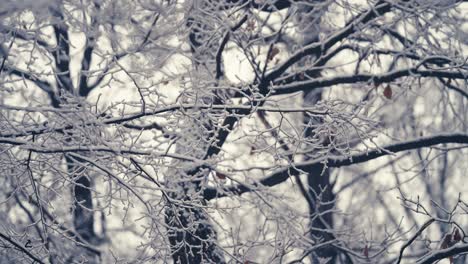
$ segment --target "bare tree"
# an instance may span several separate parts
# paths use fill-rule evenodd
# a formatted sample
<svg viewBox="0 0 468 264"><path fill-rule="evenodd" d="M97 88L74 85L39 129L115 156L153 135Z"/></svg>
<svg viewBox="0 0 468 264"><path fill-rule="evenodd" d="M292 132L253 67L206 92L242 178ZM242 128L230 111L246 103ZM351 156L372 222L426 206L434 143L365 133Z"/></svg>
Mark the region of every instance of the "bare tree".
<svg viewBox="0 0 468 264"><path fill-rule="evenodd" d="M76 263L400 263L432 263L446 258L453 263L465 263L468 250L468 207L463 183L467 164L467 77L465 1L368 1L334 0L290 1L286 0L172 1L44 0L40 1L6 2L0 6L1 61L0 70L0 198L0 240L1 262Z"/></svg>

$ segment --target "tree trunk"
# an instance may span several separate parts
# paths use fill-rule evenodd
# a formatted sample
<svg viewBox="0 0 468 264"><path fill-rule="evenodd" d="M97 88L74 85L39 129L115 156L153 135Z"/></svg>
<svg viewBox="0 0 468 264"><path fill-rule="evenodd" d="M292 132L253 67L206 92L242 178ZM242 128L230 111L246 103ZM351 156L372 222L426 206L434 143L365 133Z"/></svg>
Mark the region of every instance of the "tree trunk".
<svg viewBox="0 0 468 264"><path fill-rule="evenodd" d="M94 229L94 216L91 186L91 182L89 178L86 174L86 168L76 163L80 161L73 158L66 156L67 169L73 180L72 194L74 198L72 212L73 210L73 225L76 233L79 237L75 238L78 242L94 246L95 244L97 236ZM93 264L95 263L99 263L100 255L98 251L94 251L84 248L83 257L87 259L87 263Z"/></svg>
<svg viewBox="0 0 468 264"><path fill-rule="evenodd" d="M310 215L310 233L311 239L317 243L322 243L327 242L335 238L331 232L333 229L333 215L332 210L335 205L335 195L333 192L330 177L330 169L326 168L321 164L310 166L307 170L307 179L308 195L310 199L309 207ZM317 257L330 259L330 263L335 263L337 256L337 251L332 245L326 245L318 248L316 251L312 253L312 263L318 263ZM321 91L313 96L307 93L304 93L304 103L307 107L313 105L321 99ZM312 137L314 132L308 125L321 122L320 120L312 120L307 114L304 118L304 123L306 126L305 137ZM306 155L305 161L311 159Z"/></svg>
<svg viewBox="0 0 468 264"><path fill-rule="evenodd" d="M320 164L309 167L307 171L307 186L310 216L310 238L318 244L327 242L333 240L334 236L331 232L333 229L333 215L332 210L335 205L335 197L330 180L330 170ZM298 6L298 26L302 34L301 45L307 45L319 41L321 15L324 9L318 5L323 1L311 1L313 5ZM318 258L323 258L331 260L326 263L335 263L337 259L337 251L332 245L326 245L319 248L311 254L312 263L319 263ZM322 98L322 90L315 90L313 91L304 91L303 96L303 101L304 107L312 107L318 103ZM313 127L323 122L320 118L313 118L306 114L303 121L305 128L305 138L314 137L315 133ZM320 71L308 71L308 78L316 78L320 76ZM316 54L312 60L320 57L320 54ZM301 65L306 66L308 61L303 61ZM318 143L326 146L326 141ZM311 159L311 157L306 155L305 160Z"/></svg>
<svg viewBox="0 0 468 264"><path fill-rule="evenodd" d="M212 225L208 215L202 207L206 203L200 198L191 196L189 193L195 193L196 189L200 189L199 185L195 183L189 183L190 187L184 189L183 193L170 192L169 197L178 203L167 202L165 222L170 227L168 231L168 237L170 244L172 257L175 263L181 264L204 263L225 263L223 255L221 251L216 244L217 239L217 235ZM179 187L184 187L184 184L179 184Z"/></svg>
<svg viewBox="0 0 468 264"><path fill-rule="evenodd" d="M217 244L217 234L205 210L206 202L202 196L203 192L201 182L208 177L208 171L198 167L194 168L189 164L184 164L185 170L178 170L168 178L170 189L177 190L168 194L171 199L176 202L167 201L165 221L168 228L168 238L174 263L186 264L205 263L225 263L224 256L220 248ZM193 65L195 70L194 74L200 74L202 80L208 76L215 76L222 78L216 74L215 58L212 51L217 49L219 37L212 30L214 25L209 25L209 18L200 11L204 10L211 14L217 14L209 11L214 5L208 1L195 1L191 15L187 20L187 25L190 29L189 42L191 48ZM181 125L191 131L191 135L183 135L177 144L176 152L185 154L201 159L207 158L207 152L209 145L215 135L213 122L220 121L208 116L201 112L197 112L187 118L187 122L181 122ZM213 94L206 94L203 88L193 87L188 96L194 102L205 104L219 100ZM194 147L189 146L195 141L200 142Z"/></svg>

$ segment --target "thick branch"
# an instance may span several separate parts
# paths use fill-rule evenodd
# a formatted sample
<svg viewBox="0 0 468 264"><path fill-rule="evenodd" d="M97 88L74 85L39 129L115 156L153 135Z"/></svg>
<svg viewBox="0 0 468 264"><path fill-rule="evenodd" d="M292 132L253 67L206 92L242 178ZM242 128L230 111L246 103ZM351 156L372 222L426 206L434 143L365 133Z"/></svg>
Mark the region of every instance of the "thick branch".
<svg viewBox="0 0 468 264"><path fill-rule="evenodd" d="M81 67L79 85L79 95L85 97L91 92L94 87L90 87L88 84L88 74L92 61L92 55L95 47L96 41L96 37L98 33L99 28L98 19L99 13L101 6L97 1L93 1L94 5L94 14L90 15L91 20L90 27L91 31L87 33L86 45L81 63Z"/></svg>
<svg viewBox="0 0 468 264"><path fill-rule="evenodd" d="M45 217L47 217L54 224L51 226L55 226L59 229L65 233L61 234L66 237L68 239L73 239L73 241L79 243L79 245L85 248L93 253L98 254L100 253L100 251L92 246L87 242L82 239L75 231L67 227L63 224L58 221L47 209L47 208L40 204L36 201L33 199L28 199L29 203L37 207L38 209L43 211ZM16 198L21 207L21 205L20 198L15 195ZM26 197L23 193L24 198L29 198L27 197Z"/></svg>
<svg viewBox="0 0 468 264"><path fill-rule="evenodd" d="M317 79L300 82L274 87L275 95L292 93L302 91L309 91L313 89L326 87L343 84L352 84L362 82L371 82L376 85L391 82L399 78L411 76L420 77L434 77L439 78L460 79L464 80L468 77L468 73L440 70L418 70L414 68L406 69L392 72L380 75L365 74L361 74L345 76L341 76L330 78Z"/></svg>
<svg viewBox="0 0 468 264"><path fill-rule="evenodd" d="M304 48L297 52L277 68L269 73L265 78L262 85L268 85L272 81L281 76L287 69L307 56L320 54L325 52L337 43L359 30L362 26L376 18L381 16L390 11L391 11L392 5L384 1L379 1L376 5L372 7L367 11L357 16L348 22L345 27L335 33L322 42L313 43L304 47Z"/></svg>
<svg viewBox="0 0 468 264"><path fill-rule="evenodd" d="M6 65L5 65L4 69L11 74L20 77L32 82L35 84L42 90L48 94L53 94L53 90L50 83L46 81L41 80L37 77L32 74L16 68Z"/></svg>
<svg viewBox="0 0 468 264"><path fill-rule="evenodd" d="M4 239L15 247L20 251L24 253L33 260L38 263L43 264L44 264L44 262L40 260L40 259L29 252L30 251L20 244L14 241L14 240L7 236L2 233L0 233L0 238Z"/></svg>
<svg viewBox="0 0 468 264"><path fill-rule="evenodd" d="M51 52L54 59L56 68L56 76L59 87L73 94L73 86L71 80L71 74L69 65L70 61L70 43L67 26L65 22L65 19L60 9L62 7L50 7L49 9L57 21L54 23L57 23L52 26L53 28L57 46L55 52Z"/></svg>
<svg viewBox="0 0 468 264"><path fill-rule="evenodd" d="M92 61L92 56L95 45L96 39L97 30L96 14L91 15L91 26L90 24L91 31L87 35L85 50L84 49L83 57L81 62L81 66L79 84L79 95L85 97L89 94L91 90L88 85L88 74ZM99 10L99 4L95 3L96 10Z"/></svg>
<svg viewBox="0 0 468 264"><path fill-rule="evenodd" d="M38 37L37 34L32 34L26 31L16 28L10 28L3 25L0 25L0 34L11 34L15 36L15 37L24 41L32 41L36 43L41 47L48 51L50 51L52 48L46 41Z"/></svg>
<svg viewBox="0 0 468 264"><path fill-rule="evenodd" d="M251 0L250 3L250 4L252 7L261 11L268 12L275 12L284 9L289 8L291 5L291 1L287 0L277 0L272 3L268 3L272 1L267 1L267 4L258 4L257 1L253 0ZM242 1L245 2L245 1L246 0Z"/></svg>
<svg viewBox="0 0 468 264"><path fill-rule="evenodd" d="M40 79L31 73L6 65L4 65L4 70L8 73L24 79L29 81L33 83L38 87L45 92L46 92L50 99L52 104L55 108L59 106L59 102L53 89L51 84L48 82Z"/></svg>
<svg viewBox="0 0 468 264"><path fill-rule="evenodd" d="M459 254L464 254L468 253L468 244L464 243L465 244L459 244L449 248L441 250L436 251L429 254L429 255L418 260L417 264L431 264L443 259L458 255Z"/></svg>
<svg viewBox="0 0 468 264"><path fill-rule="evenodd" d="M241 6L250 7L261 11L268 12L275 12L284 9L289 8L291 5L292 1L288 0L265 1L266 3L262 3L260 4L256 2L263 2L261 1L249 0L229 0L225 1L226 5L225 6L221 6L218 8L225 9L229 9L236 6Z"/></svg>
<svg viewBox="0 0 468 264"><path fill-rule="evenodd" d="M222 60L222 54L225 49L226 45L228 42L230 38L230 33L237 30L238 29L247 21L248 17L246 14L239 22L228 31L225 34L220 45L216 54L216 79L219 80L224 74L222 68L223 61Z"/></svg>
<svg viewBox="0 0 468 264"><path fill-rule="evenodd" d="M285 168L277 170L268 176L262 179L257 183L250 186L244 185L239 185L226 188L220 192L214 188L208 188L204 190L205 199L210 200L214 198L227 196L231 193L238 195L248 192L250 192L260 187L267 186L269 187L277 185L285 181L292 176L298 175L312 166L315 166L319 164L326 164L327 167L339 167L352 165L361 163L394 153L446 143L451 143L468 144L468 134L454 133L452 134L443 134L430 137L426 137L394 144L389 145L376 149L347 157L332 158L324 159L318 159L294 164Z"/></svg>
<svg viewBox="0 0 468 264"><path fill-rule="evenodd" d="M315 43L308 45L292 56L280 66L265 76L259 85L259 90L265 97L269 91L267 88L271 82L282 75L288 68L308 55L319 54L327 50L337 43L353 33L358 29L356 25L361 24L365 24L377 17L382 15L391 10L391 4L381 1L379 1L376 5L366 12L351 20L345 27L334 34L322 43ZM209 148L206 157L218 154L225 141L230 132L240 118L241 117L234 117L230 116L224 120L222 126L228 128L220 131L216 141L216 145Z"/></svg>

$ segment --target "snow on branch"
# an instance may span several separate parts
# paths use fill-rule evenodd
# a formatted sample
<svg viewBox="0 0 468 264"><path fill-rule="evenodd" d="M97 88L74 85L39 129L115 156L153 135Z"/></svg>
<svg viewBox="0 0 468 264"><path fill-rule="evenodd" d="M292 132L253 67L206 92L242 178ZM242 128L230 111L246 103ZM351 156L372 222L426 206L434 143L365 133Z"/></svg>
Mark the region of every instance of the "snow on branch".
<svg viewBox="0 0 468 264"><path fill-rule="evenodd" d="M399 78L412 76L413 77L429 77L444 78L465 80L468 76L468 72L460 72L441 70L419 70L415 68L410 68L391 72L379 75L367 74L357 74L346 76L340 76L329 78L316 79L308 81L296 82L289 84L277 86L274 89L276 95L292 93L300 91L304 91L344 84L354 84L362 82L370 82L377 85L379 84L391 82Z"/></svg>
<svg viewBox="0 0 468 264"><path fill-rule="evenodd" d="M11 244L17 249L25 254L29 257L35 262L42 264L46 263L42 261L37 257L30 252L29 251L26 247L13 240L13 239L6 235L2 233L0 233L0 238L6 241Z"/></svg>
<svg viewBox="0 0 468 264"><path fill-rule="evenodd" d="M326 164L326 167L335 168L357 164L395 153L447 143L468 144L468 134L456 133L450 134L443 134L415 139L389 145L369 151L364 152L347 157L320 159L313 160L305 162L297 163L291 165L286 168L281 169L260 180L256 183L249 186L244 184L228 187L220 191L213 188L208 188L204 190L205 199L209 200L220 197L228 196L232 193L238 195L252 191L263 186L267 186L269 187L277 185L285 181L291 176L298 175L312 166L319 164Z"/></svg>
<svg viewBox="0 0 468 264"><path fill-rule="evenodd" d="M443 259L455 256L460 254L464 254L468 253L468 246L467 242L462 244L457 244L449 248L435 251L432 251L427 255L417 261L417 264L431 264Z"/></svg>

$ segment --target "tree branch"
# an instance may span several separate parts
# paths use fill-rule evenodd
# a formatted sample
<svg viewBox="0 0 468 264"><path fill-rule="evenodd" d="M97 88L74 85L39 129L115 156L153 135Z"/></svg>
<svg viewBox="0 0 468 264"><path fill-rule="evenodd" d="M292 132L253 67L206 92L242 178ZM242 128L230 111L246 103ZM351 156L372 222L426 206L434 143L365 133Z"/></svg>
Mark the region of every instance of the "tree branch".
<svg viewBox="0 0 468 264"><path fill-rule="evenodd" d="M53 90L50 83L46 81L41 80L37 77L32 74L11 66L5 65L4 69L10 73L11 74L25 79L34 83L35 84L42 90L48 94L53 94Z"/></svg>
<svg viewBox="0 0 468 264"><path fill-rule="evenodd" d="M7 138L28 137L26 136L37 135L54 132L64 133L64 131L73 129L77 127L108 125L123 124L124 127L131 129L141 129L146 130L151 128L159 129L158 125L154 123L147 126L142 126L127 124L125 123L147 116L156 116L159 114L173 111L177 111L193 109L199 109L222 110L236 116L235 118L246 115L254 110L259 111L288 113L305 112L317 115L325 115L327 112L316 111L312 108L289 108L267 107L260 106L255 108L250 105L227 105L223 104L209 105L187 104L183 104L181 105L171 105L143 113L139 112L122 117L92 120L81 124L69 124L56 127L48 126L37 126L31 129L22 129L18 132L10 133L0 133L0 137ZM2 107L10 110L14 110L31 112L38 111L47 111L47 109L41 108L36 109L32 108L23 109L10 107Z"/></svg>
<svg viewBox="0 0 468 264"><path fill-rule="evenodd" d="M325 52L334 45L355 32L360 29L356 26L360 24L360 27L376 18L381 16L392 10L392 4L388 3L385 1L379 1L378 3L365 12L350 20L345 26L345 27L330 36L322 42L315 42L305 47L293 55L277 68L270 72L262 83L267 86L272 81L279 77L290 67L307 56L312 55L317 55Z"/></svg>
<svg viewBox="0 0 468 264"><path fill-rule="evenodd" d="M30 34L20 29L14 28L5 27L4 25L0 25L0 33L3 34L13 34L15 37L24 41L33 41L46 50L49 51L53 49L45 40L40 39L37 35L33 34Z"/></svg>
<svg viewBox="0 0 468 264"><path fill-rule="evenodd" d="M312 166L320 164L326 164L327 167L339 167L352 165L361 163L384 156L404 151L446 143L451 143L468 144L468 134L455 133L451 134L443 134L392 144L376 149L347 157L343 157L323 159L319 159L293 164L285 168L277 170L268 176L249 186L242 184L225 188L226 189L220 191L215 188L206 188L204 191L204 197L208 200L215 198L228 196L230 194L240 195L244 193L253 191L257 188L262 187L271 187L279 184L287 180L289 177L301 174L303 170L306 171Z"/></svg>
<svg viewBox="0 0 468 264"><path fill-rule="evenodd" d="M315 54L316 55L326 51L334 45L356 31L356 25L361 24L365 24L377 17L383 15L391 10L391 4L384 1L379 1L377 4L367 11L357 16L349 22L347 23L345 27L334 34L322 43L312 43L293 55L280 66L266 75L261 81L258 87L261 94L265 96L269 93L269 89L267 88L275 79L279 77L291 66L302 59L306 56ZM237 117L230 116L225 119L222 126L227 128L220 131L215 146L210 147L205 157L209 157L218 154L233 127L242 116L235 116Z"/></svg>
<svg viewBox="0 0 468 264"><path fill-rule="evenodd" d="M95 45L96 39L97 30L99 30L97 23L97 14L92 14L91 15L90 32L87 32L86 36L85 47L81 64L80 76L79 80L78 91L80 96L86 97L91 91L90 87L88 85L88 74L92 61L92 56ZM100 10L100 6L97 1L93 1L96 13ZM86 20L85 16L83 20Z"/></svg>
<svg viewBox="0 0 468 264"><path fill-rule="evenodd" d="M42 90L47 93L54 107L58 107L59 103L53 88L52 89L52 85L48 82L40 79L31 73L22 70L14 67L10 66L4 64L4 70L8 73L19 77L29 81L33 83Z"/></svg>
<svg viewBox="0 0 468 264"><path fill-rule="evenodd" d="M52 57L54 58L56 69L56 76L58 87L67 91L73 94L73 85L71 79L71 74L69 65L70 61L70 43L67 26L64 20L64 17L60 9L61 7L54 7L50 6L49 9L54 17L57 21L52 26L57 44L56 51L51 53Z"/></svg>
<svg viewBox="0 0 468 264"><path fill-rule="evenodd" d="M365 74L361 74L345 76L341 76L330 78L326 78L297 82L290 84L278 86L273 88L275 95L279 95L292 93L302 91L309 91L314 89L328 87L343 84L349 84L363 82L371 82L376 85L391 82L399 78L411 76L424 77L446 78L453 79L460 79L464 80L468 77L468 73L450 71L440 70L417 70L416 67L402 70L395 71L380 75Z"/></svg>
<svg viewBox="0 0 468 264"><path fill-rule="evenodd" d="M465 244L461 244L455 245L449 248L432 252L428 255L422 258L417 261L418 264L431 264L436 262L437 261L454 256L459 254L468 253L468 244L464 243Z"/></svg>
<svg viewBox="0 0 468 264"><path fill-rule="evenodd" d="M396 264L399 264L401 261L403 257L404 250L414 242L418 236L422 234L422 232L432 224L435 220L434 218L431 218L423 224L415 234L401 247L398 259L397 258Z"/></svg>
<svg viewBox="0 0 468 264"><path fill-rule="evenodd" d="M0 238L1 238L7 241L15 247L20 251L24 253L36 262L41 264L45 264L45 263L31 253L25 247L20 244L16 242L8 236L0 232Z"/></svg>
<svg viewBox="0 0 468 264"><path fill-rule="evenodd" d="M121 146L115 148L106 146L58 146L54 147L48 146L48 147L33 145L28 141L15 139L5 138L0 137L0 144L6 144L14 146L18 146L25 150L30 151L37 153L49 154L58 153L77 153L75 152L113 153L118 155L123 154L146 156L163 157L167 157L185 161L192 162L195 164L205 165L207 161L200 159L194 158L189 156L175 153L160 152L156 152L151 150L140 150L129 148L125 148Z"/></svg>
<svg viewBox="0 0 468 264"><path fill-rule="evenodd" d="M216 79L219 80L224 74L222 70L222 54L224 50L226 45L228 42L230 38L230 33L237 30L238 29L247 21L249 15L245 15L240 21L226 32L218 49L216 55Z"/></svg>
<svg viewBox="0 0 468 264"><path fill-rule="evenodd" d="M292 1L288 0L263 1L266 3L259 4L254 0L226 0L228 1L224 1L227 5L220 7L223 9L227 9L231 8L235 6L242 6L249 7L265 12L270 12L270 13L279 11L280 10L285 9L290 7Z"/></svg>
<svg viewBox="0 0 468 264"><path fill-rule="evenodd" d="M101 84L104 79L115 64L121 59L133 53L137 53L142 51L145 46L150 42L150 37L156 24L160 17L160 16L161 15L157 14L154 19L149 29L146 33L144 38L142 41L136 49L132 51L126 51L118 53L113 55L110 62L105 66L100 75L92 84L88 84L87 87L88 93ZM138 24L138 22L131 19L131 23Z"/></svg>

